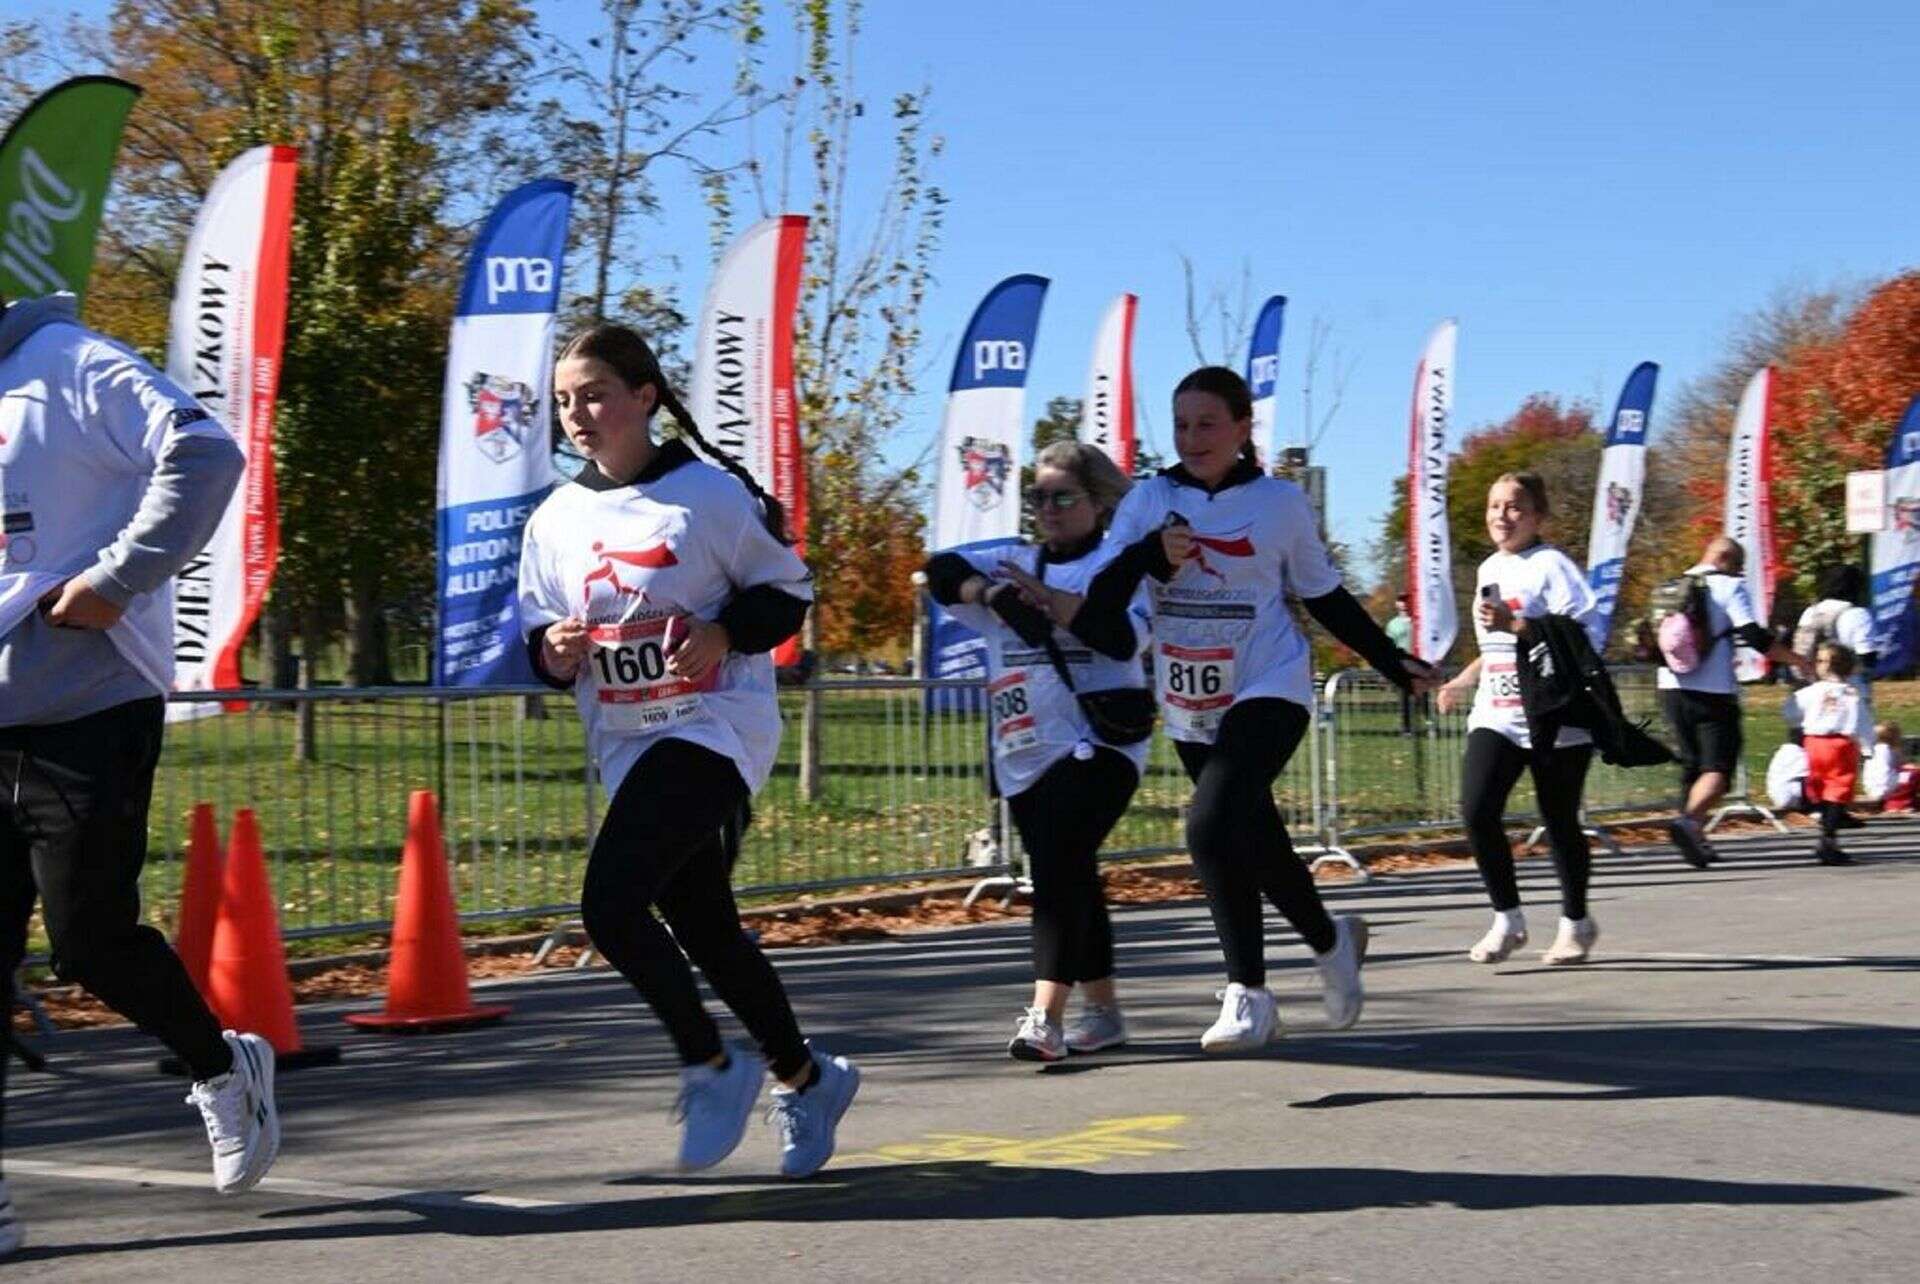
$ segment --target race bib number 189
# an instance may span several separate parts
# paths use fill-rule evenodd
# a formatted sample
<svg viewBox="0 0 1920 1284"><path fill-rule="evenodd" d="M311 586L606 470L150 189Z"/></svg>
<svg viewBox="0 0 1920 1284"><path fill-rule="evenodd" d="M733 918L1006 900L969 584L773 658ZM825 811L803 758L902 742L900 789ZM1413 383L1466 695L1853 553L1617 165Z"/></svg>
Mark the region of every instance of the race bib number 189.
<svg viewBox="0 0 1920 1284"><path fill-rule="evenodd" d="M593 647L587 667L602 726L610 730L636 731L653 730L702 715L701 694L715 687L719 665L698 683L668 672L665 645L670 616L593 627L589 634Z"/></svg>
<svg viewBox="0 0 1920 1284"><path fill-rule="evenodd" d="M1189 647L1163 642L1157 649L1155 660L1156 685L1165 726L1172 738L1192 741L1211 742L1225 713L1234 701L1235 650L1229 646Z"/></svg>

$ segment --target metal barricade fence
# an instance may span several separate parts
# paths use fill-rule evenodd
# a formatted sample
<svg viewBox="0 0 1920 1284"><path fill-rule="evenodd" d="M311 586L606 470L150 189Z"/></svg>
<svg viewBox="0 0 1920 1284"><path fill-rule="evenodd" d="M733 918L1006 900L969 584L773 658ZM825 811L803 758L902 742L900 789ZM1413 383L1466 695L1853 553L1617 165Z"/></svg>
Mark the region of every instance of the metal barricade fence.
<svg viewBox="0 0 1920 1284"><path fill-rule="evenodd" d="M400 687L234 692L235 712L171 724L156 781L144 894L149 919L167 926L175 913L193 803L213 803L223 834L239 806L257 812L285 931L291 937L379 933L391 922L410 791L427 788L439 794L456 904L465 920L537 919L572 914L603 801L570 697L541 687L474 690ZM989 796L986 718L970 702L930 700L935 688L973 689L978 683L900 678L818 682L779 693L785 732L772 777L757 798L734 881L742 897L982 874L1024 875L1026 863L1003 807ZM1465 742L1465 714L1439 715L1429 699L1408 701L1371 671L1342 670L1327 678L1306 739L1276 783L1275 798L1302 854L1353 863L1340 844L1361 837L1458 828L1459 770ZM1156 732L1139 790L1102 851L1106 860L1181 853L1189 784L1171 742ZM1675 780L1670 769L1626 771L1596 763L1587 791L1589 814L1660 809L1672 802ZM1636 718L1657 712L1652 669L1615 670L1624 706ZM1513 801L1514 824L1531 818L1531 787L1524 780ZM803 711L814 705L812 745Z"/></svg>
<svg viewBox="0 0 1920 1284"><path fill-rule="evenodd" d="M171 723L156 780L143 897L149 919L166 926L175 914L193 804L212 803L224 834L237 807L252 807L258 817L285 933L291 937L377 932L390 925L410 792L428 788L439 795L456 905L465 920L548 917L573 911L603 799L570 696L539 687L474 690L403 687L214 693L233 697L235 712ZM972 684L886 679L821 683L781 692L783 741L772 777L757 798L734 878L742 896L920 879L968 873L969 838L988 823L985 718L978 713L928 708L928 688ZM817 754L803 753L804 704L816 703Z"/></svg>
<svg viewBox="0 0 1920 1284"><path fill-rule="evenodd" d="M1459 828L1460 769L1465 750L1467 710L1441 715L1431 696L1404 699L1396 688L1370 670L1339 670L1326 679L1324 699L1326 829L1330 842L1432 829ZM1587 815L1664 809L1674 803L1678 785L1673 768L1628 769L1610 766L1595 759L1585 791ZM1649 666L1624 666L1611 670L1626 715L1659 722L1655 670ZM1509 823L1520 826L1538 819L1530 780L1523 777L1509 804Z"/></svg>

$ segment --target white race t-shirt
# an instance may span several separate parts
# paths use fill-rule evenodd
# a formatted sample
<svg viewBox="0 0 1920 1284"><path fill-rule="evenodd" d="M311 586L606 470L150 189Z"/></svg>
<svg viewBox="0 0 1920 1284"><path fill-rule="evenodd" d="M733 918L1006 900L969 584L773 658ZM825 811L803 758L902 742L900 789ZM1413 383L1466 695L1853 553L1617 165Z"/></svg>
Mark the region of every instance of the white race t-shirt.
<svg viewBox="0 0 1920 1284"><path fill-rule="evenodd" d="M1679 689L1706 693L1732 695L1739 689L1734 670L1735 639L1731 635L1732 631L1756 622L1752 601L1742 577L1720 573L1703 564L1692 568L1686 573L1705 576L1709 636L1705 641L1707 648L1700 664L1688 674L1675 674L1663 665L1656 672L1657 689Z"/></svg>
<svg viewBox="0 0 1920 1284"><path fill-rule="evenodd" d="M986 639L989 708L995 755L995 775L1005 796L1024 793L1057 762L1083 745L1102 744L1082 713L1075 695L1063 684L1044 647L1029 646L989 607L956 603L944 609ZM1048 585L1083 595L1091 579L1122 547L1109 539L1075 561L1051 562L1037 570L1038 549L1016 541L960 552L979 573L1002 580L1001 562L1006 561L1039 575ZM1094 650L1067 631L1055 628L1054 639L1080 692L1126 687L1141 688L1147 683L1138 652L1127 661L1117 661ZM1137 595L1129 613L1142 651L1148 640L1149 610L1144 588ZM1128 746L1109 746L1132 761L1137 772L1144 770L1150 741Z"/></svg>
<svg viewBox="0 0 1920 1284"><path fill-rule="evenodd" d="M691 684L665 671L668 637L686 615L711 621L738 591L767 584L804 601L813 598L809 572L794 550L776 541L765 528L759 503L736 478L704 462L691 461L652 480L601 491L573 482L554 490L528 520L522 548L518 599L522 632L572 616L590 626L593 646L575 681L576 700L608 795L616 793L626 773L653 743L670 737L703 746L732 759L752 792L765 782L777 752L781 728L771 656L731 653L703 683Z"/></svg>
<svg viewBox="0 0 1920 1284"><path fill-rule="evenodd" d="M1862 782L1865 794L1869 800L1882 801L1898 782L1900 773L1893 746L1882 743L1875 743L1865 761Z"/></svg>
<svg viewBox="0 0 1920 1284"><path fill-rule="evenodd" d="M1865 608L1837 599L1827 599L1804 610L1798 622L1799 627L1812 627L1824 615L1833 614L1837 609L1832 628L1832 640L1852 650L1857 658L1864 652L1871 652L1874 647L1872 613ZM1865 718L1872 721L1870 680L1861 664L1847 680L1859 693L1866 706Z"/></svg>
<svg viewBox="0 0 1920 1284"><path fill-rule="evenodd" d="M1522 750L1531 746L1518 675L1516 636L1511 632L1489 632L1478 623L1477 610L1481 586L1494 585L1509 610L1519 617L1567 616L1580 622L1597 648L1600 644L1595 635L1601 622L1596 609L1596 599L1585 575L1560 549L1541 542L1515 554L1497 551L1484 560L1477 573L1474 603L1474 628L1482 665L1467 729L1498 731ZM1556 748L1591 743L1591 735L1582 728L1562 727L1557 736Z"/></svg>
<svg viewBox="0 0 1920 1284"><path fill-rule="evenodd" d="M1871 722L1866 717L1866 708L1856 689L1847 682L1835 680L1821 680L1795 691L1788 699L1786 714L1788 725L1810 736L1850 736L1871 744Z"/></svg>
<svg viewBox="0 0 1920 1284"><path fill-rule="evenodd" d="M1154 640L1151 655L1163 725L1171 739L1211 744L1227 710L1240 700L1270 696L1313 707L1310 645L1288 611L1286 596L1319 597L1341 587L1341 578L1319 536L1312 505L1298 485L1268 476L1255 476L1212 492L1182 481L1169 470L1135 485L1117 509L1108 537L1119 550L1160 529L1176 514L1191 525L1197 550L1165 584L1147 577Z"/></svg>

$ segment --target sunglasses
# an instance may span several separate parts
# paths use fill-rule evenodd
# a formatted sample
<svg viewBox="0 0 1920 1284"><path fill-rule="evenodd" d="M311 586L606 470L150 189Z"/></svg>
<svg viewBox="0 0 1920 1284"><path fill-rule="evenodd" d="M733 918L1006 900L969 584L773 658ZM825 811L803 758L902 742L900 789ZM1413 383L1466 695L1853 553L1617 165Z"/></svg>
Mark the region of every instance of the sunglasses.
<svg viewBox="0 0 1920 1284"><path fill-rule="evenodd" d="M1084 492L1073 490L1053 490L1034 487L1026 489L1023 497L1028 507L1036 509L1051 507L1056 510L1067 510L1073 508L1087 498Z"/></svg>

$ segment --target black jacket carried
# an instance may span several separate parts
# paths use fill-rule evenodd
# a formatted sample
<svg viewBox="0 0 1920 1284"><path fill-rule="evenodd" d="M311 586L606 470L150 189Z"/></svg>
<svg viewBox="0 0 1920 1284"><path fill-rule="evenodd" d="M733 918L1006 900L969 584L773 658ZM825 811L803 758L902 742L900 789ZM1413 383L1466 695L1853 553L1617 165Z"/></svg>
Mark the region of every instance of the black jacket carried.
<svg viewBox="0 0 1920 1284"><path fill-rule="evenodd" d="M1532 745L1552 746L1564 726L1589 731L1604 763L1627 767L1654 766L1676 761L1672 751L1624 714L1609 672L1591 645L1584 628L1569 616L1551 615L1529 619L1529 635L1521 645L1517 672Z"/></svg>

